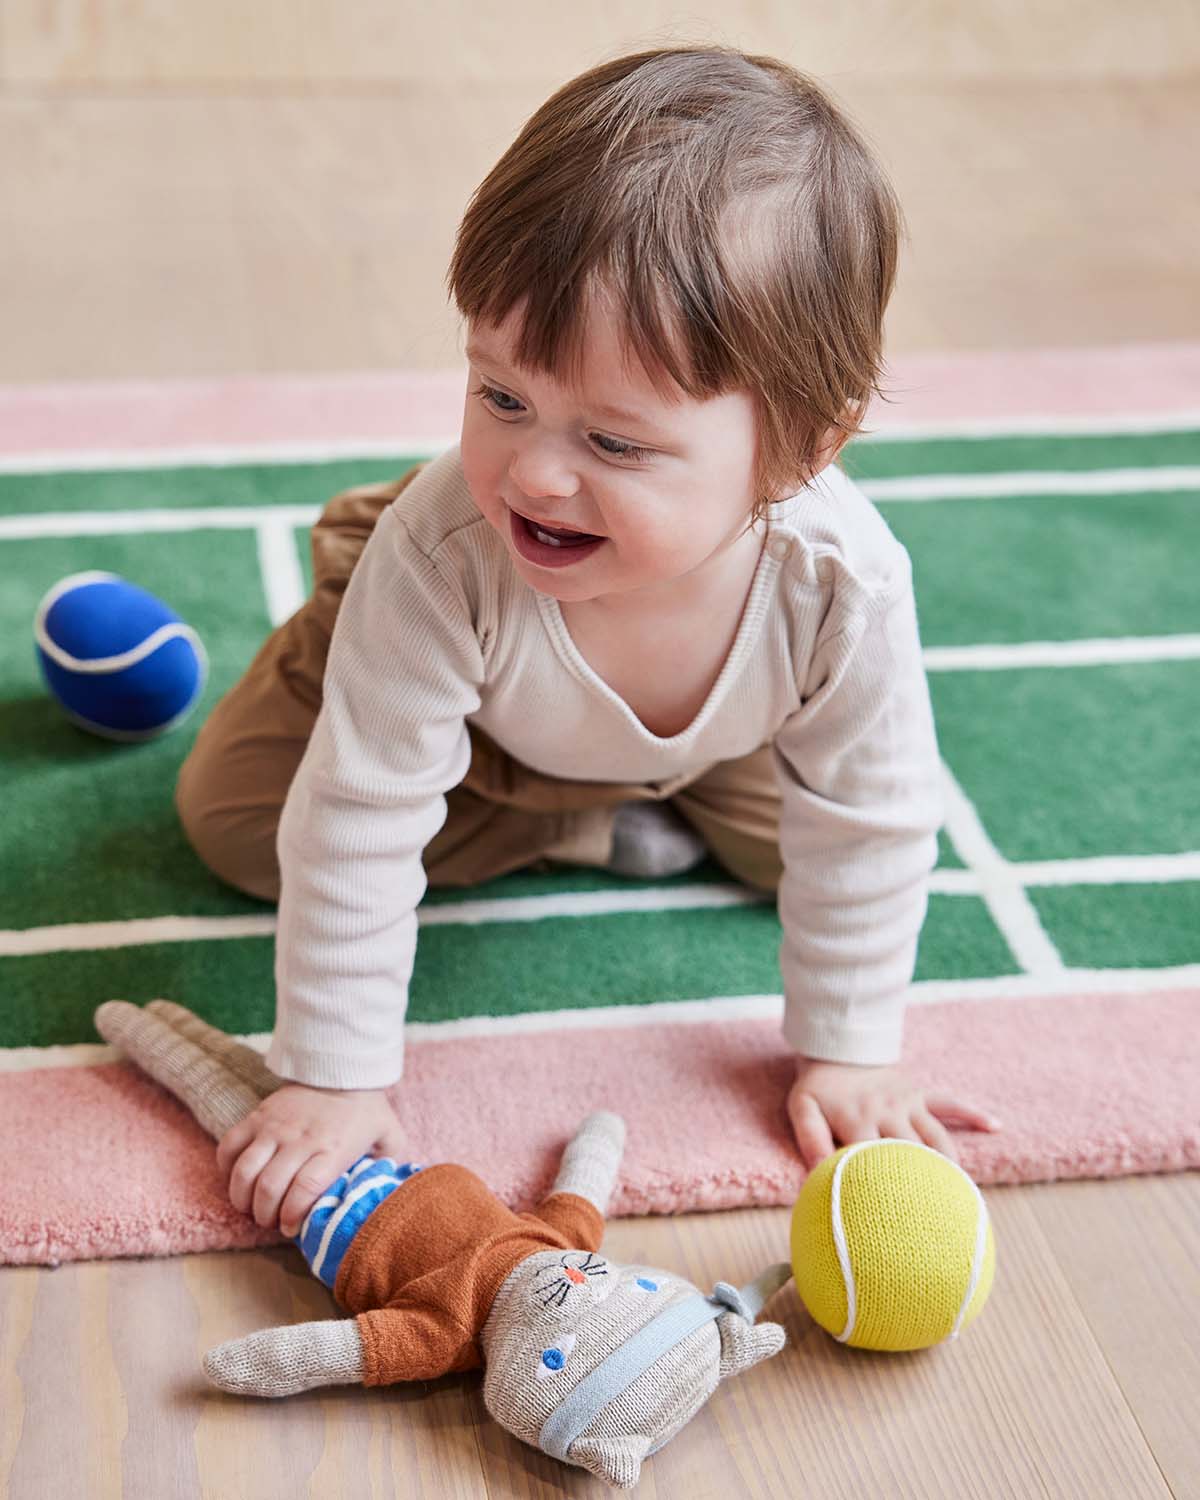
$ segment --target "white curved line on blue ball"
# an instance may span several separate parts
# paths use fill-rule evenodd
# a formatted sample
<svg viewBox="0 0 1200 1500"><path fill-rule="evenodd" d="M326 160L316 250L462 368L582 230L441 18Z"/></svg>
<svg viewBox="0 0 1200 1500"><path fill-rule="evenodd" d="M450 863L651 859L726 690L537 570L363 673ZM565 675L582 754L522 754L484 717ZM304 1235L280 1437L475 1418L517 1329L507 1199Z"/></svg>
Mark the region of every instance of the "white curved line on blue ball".
<svg viewBox="0 0 1200 1500"><path fill-rule="evenodd" d="M48 590L39 607L39 615L50 608L62 595L77 587L81 587L89 583L98 582L107 582L126 583L125 578L106 570L87 570L62 578Z"/></svg>
<svg viewBox="0 0 1200 1500"><path fill-rule="evenodd" d="M192 628L180 622L162 626L136 647L122 654L101 658L79 659L66 652L49 637L39 620L35 626L35 636L39 647L60 666L69 671L95 674L115 672L137 664L172 639L181 638L190 641L199 660L202 674L206 668L207 659L201 640Z"/></svg>
<svg viewBox="0 0 1200 1500"><path fill-rule="evenodd" d="M39 605L34 624L34 634L38 647L59 666L68 671L97 674L120 671L143 660L171 639L181 638L190 642L197 656L201 684L207 678L208 660L202 641L193 628L179 621L161 626L137 646L124 653L102 658L80 659L63 650L49 635L45 628L45 620L50 610L62 595L76 588L97 582L126 582L118 575L103 571L91 571L72 575L61 580L49 590Z"/></svg>

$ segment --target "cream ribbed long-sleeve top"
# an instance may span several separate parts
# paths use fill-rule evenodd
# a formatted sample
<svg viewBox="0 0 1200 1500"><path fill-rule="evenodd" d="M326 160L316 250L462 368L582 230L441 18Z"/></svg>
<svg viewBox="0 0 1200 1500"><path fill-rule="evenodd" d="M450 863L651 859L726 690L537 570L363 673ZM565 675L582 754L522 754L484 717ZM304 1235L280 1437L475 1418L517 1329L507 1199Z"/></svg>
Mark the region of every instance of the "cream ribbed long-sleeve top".
<svg viewBox="0 0 1200 1500"><path fill-rule="evenodd" d="M426 889L421 852L446 820L446 792L462 781L470 762L469 719L524 764L555 777L655 783L745 755L771 740L781 792L780 962L788 1043L813 1058L876 1064L895 1063L942 818L939 754L921 652L908 553L861 491L834 465L769 512L762 552L734 644L703 708L684 732L664 739L651 732L576 650L555 599L531 588L512 567L505 544L471 500L456 444L433 461L381 515L350 578L333 630L320 713L283 808L278 836L281 882L276 945L277 1016L266 1062L281 1077L325 1088L387 1087L402 1075L404 1018L417 938L416 908Z"/></svg>

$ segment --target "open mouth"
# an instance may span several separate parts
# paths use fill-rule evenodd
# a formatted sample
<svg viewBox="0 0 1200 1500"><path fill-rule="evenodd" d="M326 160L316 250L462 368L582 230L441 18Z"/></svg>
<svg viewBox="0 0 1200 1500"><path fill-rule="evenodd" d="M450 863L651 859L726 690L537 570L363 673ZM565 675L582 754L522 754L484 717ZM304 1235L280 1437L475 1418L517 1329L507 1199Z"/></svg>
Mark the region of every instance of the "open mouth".
<svg viewBox="0 0 1200 1500"><path fill-rule="evenodd" d="M518 512L514 512L525 525L532 536L544 545L559 546L576 546L605 538L598 535L566 528L554 527L534 521Z"/></svg>
<svg viewBox="0 0 1200 1500"><path fill-rule="evenodd" d="M510 528L513 544L522 557L542 567L560 567L583 560L605 544L607 538L601 535L572 531L535 523L510 507Z"/></svg>

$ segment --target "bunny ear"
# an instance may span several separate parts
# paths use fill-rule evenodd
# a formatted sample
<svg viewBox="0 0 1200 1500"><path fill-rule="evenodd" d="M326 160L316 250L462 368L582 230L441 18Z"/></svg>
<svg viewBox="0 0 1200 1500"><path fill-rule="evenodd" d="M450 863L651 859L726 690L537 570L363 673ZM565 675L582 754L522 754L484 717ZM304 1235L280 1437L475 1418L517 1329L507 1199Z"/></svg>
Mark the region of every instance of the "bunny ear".
<svg viewBox="0 0 1200 1500"><path fill-rule="evenodd" d="M149 1001L143 1009L165 1021L177 1032L206 1052L221 1059L224 1064L262 1097L275 1092L286 1082L268 1068L260 1052L206 1022L182 1005L161 998Z"/></svg>
<svg viewBox="0 0 1200 1500"><path fill-rule="evenodd" d="M98 1033L126 1053L132 1061L187 1106L207 1133L218 1139L260 1104L263 1095L229 1068L225 1061L181 1034L163 1017L120 1000L103 1003L95 1012L94 1023Z"/></svg>
<svg viewBox="0 0 1200 1500"><path fill-rule="evenodd" d="M597 1477L617 1487L630 1489L638 1483L642 1462L650 1449L650 1438L640 1435L626 1435L612 1438L581 1437L571 1444L568 1455L569 1461L587 1470Z"/></svg>

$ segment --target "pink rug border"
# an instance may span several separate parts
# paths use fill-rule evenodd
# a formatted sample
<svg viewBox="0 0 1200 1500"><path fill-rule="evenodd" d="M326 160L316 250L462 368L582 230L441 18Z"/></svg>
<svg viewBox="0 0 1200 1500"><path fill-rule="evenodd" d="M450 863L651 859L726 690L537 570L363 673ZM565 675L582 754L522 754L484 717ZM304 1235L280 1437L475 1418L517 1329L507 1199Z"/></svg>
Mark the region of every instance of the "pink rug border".
<svg viewBox="0 0 1200 1500"><path fill-rule="evenodd" d="M452 443L460 429L466 370L346 372L312 375L243 375L198 379L0 385L0 458L36 453L128 453L174 447L225 447L292 442ZM897 355L889 364L884 384L892 399L872 405L867 427L883 433L915 424L1094 417L1186 414L1200 411L1200 342Z"/></svg>
<svg viewBox="0 0 1200 1500"><path fill-rule="evenodd" d="M795 1064L774 1020L567 1029L531 1037L515 1034L415 1042L392 1100L418 1162L456 1160L474 1169L517 1211L531 1207L549 1187L564 1140L589 1108L613 1108L626 1119L629 1139L610 1217L791 1204L804 1178L783 1108ZM909 1008L902 1068L918 1087L993 1112L1004 1128L995 1134L952 1130L963 1168L981 1185L1170 1172L1200 1167L1200 1028L1196 1024L1200 988L1178 988L1134 994L1087 994L940 1002ZM215 1164L215 1146L178 1102L124 1060L95 1066L35 1069L8 1075L0 1092L0 1138L22 1171L0 1177L0 1261L18 1265L283 1244L230 1206Z"/></svg>

